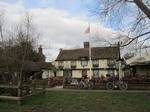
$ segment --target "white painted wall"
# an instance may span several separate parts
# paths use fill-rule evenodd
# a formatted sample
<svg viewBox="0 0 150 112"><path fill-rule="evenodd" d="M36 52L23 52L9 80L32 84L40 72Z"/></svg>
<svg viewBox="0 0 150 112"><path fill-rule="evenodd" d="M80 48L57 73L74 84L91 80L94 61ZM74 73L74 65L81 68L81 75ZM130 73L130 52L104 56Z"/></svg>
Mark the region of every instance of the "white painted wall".
<svg viewBox="0 0 150 112"><path fill-rule="evenodd" d="M81 78L82 76L82 70L73 70L72 73L72 77L75 78ZM107 65L107 60L106 59L102 59L100 60L99 61L99 68L105 68L103 69L108 68L110 67ZM90 64L88 61L88 65L83 68L81 64L81 61L77 60L79 61L76 61L77 65L76 68L79 69L88 69L90 68ZM65 61L63 62L64 66L64 70L65 69L71 68L71 61ZM99 77L103 76L107 76L105 75L108 74L108 70L99 70ZM63 70L59 70L59 72L58 70L56 75L59 76L63 76ZM88 77L91 77L92 74L93 77L93 70L92 73L91 75L89 70L87 72ZM60 66L58 65L58 61L54 61L56 62L54 63L56 67ZM115 75L117 75L117 71L115 69Z"/></svg>
<svg viewBox="0 0 150 112"><path fill-rule="evenodd" d="M54 72L51 70L41 70L43 71L42 78L45 79L52 77L54 77Z"/></svg>
<svg viewBox="0 0 150 112"><path fill-rule="evenodd" d="M60 70L56 72L56 76L63 76L63 70Z"/></svg>

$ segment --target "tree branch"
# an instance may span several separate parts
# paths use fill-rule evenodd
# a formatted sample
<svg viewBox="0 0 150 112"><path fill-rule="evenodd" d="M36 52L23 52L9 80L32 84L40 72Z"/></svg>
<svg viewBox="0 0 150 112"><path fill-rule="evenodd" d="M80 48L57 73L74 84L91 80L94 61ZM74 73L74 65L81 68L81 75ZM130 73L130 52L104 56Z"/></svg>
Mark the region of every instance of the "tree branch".
<svg viewBox="0 0 150 112"><path fill-rule="evenodd" d="M134 41L136 39L145 35L150 34L150 30L149 32L144 33L133 38L132 39L131 41L126 44L121 46L122 47L124 47L128 45ZM150 37L146 39L147 41Z"/></svg>
<svg viewBox="0 0 150 112"><path fill-rule="evenodd" d="M134 1L132 0L124 0L127 2L134 3Z"/></svg>
<svg viewBox="0 0 150 112"><path fill-rule="evenodd" d="M134 2L138 7L138 8L142 10L140 11L144 11L142 12L146 14L144 15L148 15L147 16L150 20L150 9L144 4L142 0L134 0Z"/></svg>

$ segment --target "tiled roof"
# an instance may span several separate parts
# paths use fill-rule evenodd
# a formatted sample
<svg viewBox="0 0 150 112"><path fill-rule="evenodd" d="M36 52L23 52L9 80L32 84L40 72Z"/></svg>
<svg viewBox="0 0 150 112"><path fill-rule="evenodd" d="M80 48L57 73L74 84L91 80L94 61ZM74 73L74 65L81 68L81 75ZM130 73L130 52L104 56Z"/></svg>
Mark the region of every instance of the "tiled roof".
<svg viewBox="0 0 150 112"><path fill-rule="evenodd" d="M25 65L25 70L32 71L40 71L42 69L48 69L52 70L57 69L49 62L33 62L29 61L31 62L26 62Z"/></svg>
<svg viewBox="0 0 150 112"><path fill-rule="evenodd" d="M85 57L89 58L89 49L87 48L81 48L77 49L63 50L62 49L56 59L56 61L64 61L75 60L79 60L82 58L80 57ZM91 50L92 53L91 54L92 59L118 59L119 55L119 52L118 47L93 47Z"/></svg>

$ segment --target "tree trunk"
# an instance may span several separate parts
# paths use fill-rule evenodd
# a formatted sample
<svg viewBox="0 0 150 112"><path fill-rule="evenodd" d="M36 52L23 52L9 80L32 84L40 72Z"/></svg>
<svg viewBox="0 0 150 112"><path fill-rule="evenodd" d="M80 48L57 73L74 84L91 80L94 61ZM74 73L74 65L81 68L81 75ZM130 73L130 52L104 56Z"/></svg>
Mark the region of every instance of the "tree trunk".
<svg viewBox="0 0 150 112"><path fill-rule="evenodd" d="M141 8L141 12L142 10L143 12L150 20L150 9L146 6L142 0L134 0L135 4L137 5L140 10Z"/></svg>

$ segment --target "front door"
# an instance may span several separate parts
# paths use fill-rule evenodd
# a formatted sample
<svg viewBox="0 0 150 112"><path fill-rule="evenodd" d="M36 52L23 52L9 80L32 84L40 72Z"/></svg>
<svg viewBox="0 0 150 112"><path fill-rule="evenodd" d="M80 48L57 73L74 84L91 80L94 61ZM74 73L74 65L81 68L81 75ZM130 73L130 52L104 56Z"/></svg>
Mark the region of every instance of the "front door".
<svg viewBox="0 0 150 112"><path fill-rule="evenodd" d="M87 75L87 70L82 70L82 77L88 76Z"/></svg>
<svg viewBox="0 0 150 112"><path fill-rule="evenodd" d="M63 71L63 76L66 77L72 77L72 70L68 69L67 69Z"/></svg>

